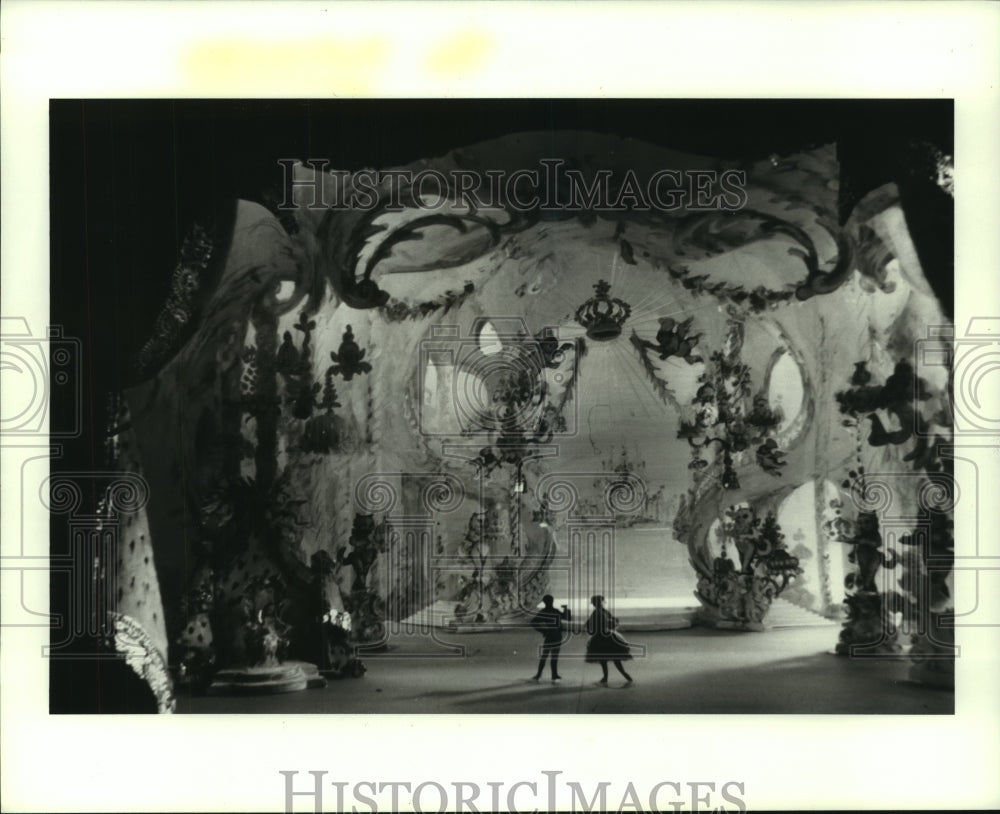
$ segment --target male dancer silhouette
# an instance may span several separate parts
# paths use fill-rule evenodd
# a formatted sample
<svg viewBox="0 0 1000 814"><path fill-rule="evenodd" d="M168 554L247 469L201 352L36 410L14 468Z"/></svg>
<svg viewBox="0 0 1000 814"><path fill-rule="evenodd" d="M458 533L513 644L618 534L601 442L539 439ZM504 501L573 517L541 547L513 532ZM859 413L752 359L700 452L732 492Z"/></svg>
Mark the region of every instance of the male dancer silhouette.
<svg viewBox="0 0 1000 814"><path fill-rule="evenodd" d="M548 657L551 670L551 678L553 682L561 680L558 671L558 658L565 632L562 620L570 620L570 614L566 605L562 606L562 610L557 610L553 604L554 600L552 596L547 594L542 599L543 607L535 616L532 621L532 626L542 634L543 639L537 671L533 678L534 682L540 680Z"/></svg>

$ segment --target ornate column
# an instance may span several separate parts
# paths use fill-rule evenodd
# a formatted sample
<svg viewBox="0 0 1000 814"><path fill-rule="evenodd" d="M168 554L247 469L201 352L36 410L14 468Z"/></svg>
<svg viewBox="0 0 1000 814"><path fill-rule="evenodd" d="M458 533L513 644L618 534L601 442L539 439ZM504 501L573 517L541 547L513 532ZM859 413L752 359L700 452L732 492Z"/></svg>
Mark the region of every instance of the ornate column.
<svg viewBox="0 0 1000 814"><path fill-rule="evenodd" d="M378 572L378 582L387 595L377 596L367 578L367 571L361 571L353 558L356 591L351 592L352 628L367 627L377 630L380 635L363 637L354 651L369 658L388 657L393 637L417 635L437 644L426 652L408 652L407 658L460 656L464 650L439 640L433 620L418 613L432 604L435 575L447 565L433 548L436 517L459 510L466 498L465 488L458 477L447 473L371 473L358 480L354 495L360 518L383 517L373 538L379 547L378 559L369 566ZM415 477L420 485L418 506L407 506L402 498L404 481Z"/></svg>
<svg viewBox="0 0 1000 814"><path fill-rule="evenodd" d="M609 607L614 608L616 548L616 528L621 518L636 514L644 509L647 494L644 482L632 473L615 472L551 473L540 478L535 488L536 496L554 522L565 527L567 544L565 550L554 555L548 565L549 580L560 577L566 581L569 605L585 613L590 596L603 595ZM606 483L597 513L582 514L581 488L591 488L595 480ZM557 518L563 515L561 523Z"/></svg>

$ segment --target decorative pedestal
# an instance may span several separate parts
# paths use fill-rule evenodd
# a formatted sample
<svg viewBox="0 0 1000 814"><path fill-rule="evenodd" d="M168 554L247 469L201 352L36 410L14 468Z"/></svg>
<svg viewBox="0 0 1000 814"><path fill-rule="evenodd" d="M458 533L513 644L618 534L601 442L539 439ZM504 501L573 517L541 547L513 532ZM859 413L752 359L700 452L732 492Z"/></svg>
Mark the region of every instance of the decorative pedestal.
<svg viewBox="0 0 1000 814"><path fill-rule="evenodd" d="M698 584L705 592L695 594L701 603L696 615L697 623L703 626L723 630L731 630L757 632L762 632L767 628L764 621L770 606L770 602L761 597L755 597L752 588L735 589L736 581L727 583L728 591L715 593L714 598L725 606L711 604L711 594L706 588L706 584Z"/></svg>
<svg viewBox="0 0 1000 814"><path fill-rule="evenodd" d="M869 590L857 590L847 596L845 600L848 617L839 635L839 640L835 649L837 654L849 656L858 654L873 655L879 654L896 655L902 653L903 649L891 610L887 609L885 595Z"/></svg>
<svg viewBox="0 0 1000 814"><path fill-rule="evenodd" d="M327 684L326 679L320 675L316 666L307 662L289 661L278 665L266 665L237 669L220 670L206 692L210 695L258 695L294 692L315 688L324 688Z"/></svg>

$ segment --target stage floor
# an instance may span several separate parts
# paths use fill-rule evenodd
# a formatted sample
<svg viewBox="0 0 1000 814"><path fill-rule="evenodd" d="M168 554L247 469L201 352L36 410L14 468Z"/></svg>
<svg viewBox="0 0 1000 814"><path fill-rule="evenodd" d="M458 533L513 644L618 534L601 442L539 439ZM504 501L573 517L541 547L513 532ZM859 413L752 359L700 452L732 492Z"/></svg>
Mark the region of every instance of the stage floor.
<svg viewBox="0 0 1000 814"><path fill-rule="evenodd" d="M836 642L837 627L779 629L761 633L743 633L699 628L665 631L639 631L627 634L637 657L625 665L636 681L627 687L612 666L609 686L598 686L599 666L583 662L586 635L573 635L563 649L559 665L562 682L530 681L536 667L538 636L529 631L508 630L471 635L437 634L439 642L423 637L396 638L387 652L363 657L369 672L363 678L332 680L326 688L279 695L248 697L178 697L178 713L256 713L285 714L358 713L493 713L516 714L621 713L731 714L744 713L841 714L951 714L954 710L954 692L912 683L907 678L909 663L904 659L852 659L828 654Z"/></svg>

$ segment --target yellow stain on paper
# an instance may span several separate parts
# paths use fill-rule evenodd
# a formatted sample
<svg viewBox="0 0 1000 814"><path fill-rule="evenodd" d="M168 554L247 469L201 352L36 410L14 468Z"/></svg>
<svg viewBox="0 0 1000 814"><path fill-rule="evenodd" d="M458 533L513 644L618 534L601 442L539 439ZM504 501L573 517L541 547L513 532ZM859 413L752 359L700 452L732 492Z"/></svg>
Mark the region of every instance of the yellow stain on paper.
<svg viewBox="0 0 1000 814"><path fill-rule="evenodd" d="M335 95L360 95L371 92L378 83L377 71L387 64L391 45L387 38L373 36L364 38L331 38L276 41L260 39L207 40L195 43L181 55L181 65L191 83L207 88L217 83L226 85L271 86L287 94L319 85Z"/></svg>
<svg viewBox="0 0 1000 814"><path fill-rule="evenodd" d="M458 33L441 41L431 49L426 64L428 71L437 74L466 74L479 70L487 60L494 45L493 37L483 31L470 30Z"/></svg>

